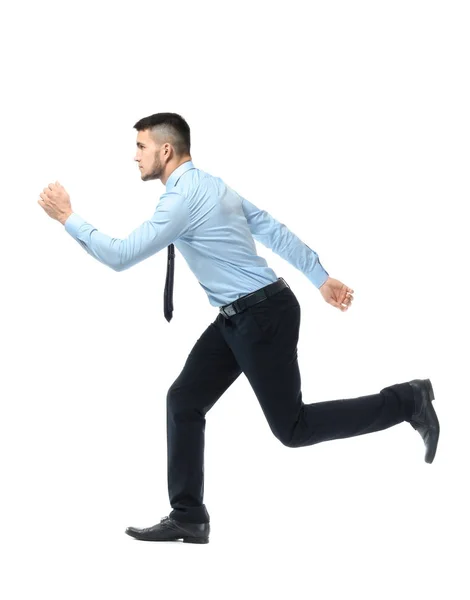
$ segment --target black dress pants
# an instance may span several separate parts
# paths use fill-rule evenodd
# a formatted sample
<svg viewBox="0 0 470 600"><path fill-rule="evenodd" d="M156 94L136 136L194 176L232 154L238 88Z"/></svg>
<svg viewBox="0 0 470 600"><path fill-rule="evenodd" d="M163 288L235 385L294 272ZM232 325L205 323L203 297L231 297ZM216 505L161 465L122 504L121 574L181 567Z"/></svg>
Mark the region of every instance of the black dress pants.
<svg viewBox="0 0 470 600"><path fill-rule="evenodd" d="M412 387L407 383L394 384L373 395L305 404L302 399L301 380L297 358L297 349L300 321L300 306L292 290L288 287L228 319L220 313L202 334L193 347L180 374L171 386L167 395L168 490L172 509L170 516L179 521L196 523L209 522L209 515L203 502L204 484L204 447L205 415L220 397L242 372L248 378L273 433L286 447L309 446L323 441L350 437L382 430L410 419L413 411Z"/></svg>

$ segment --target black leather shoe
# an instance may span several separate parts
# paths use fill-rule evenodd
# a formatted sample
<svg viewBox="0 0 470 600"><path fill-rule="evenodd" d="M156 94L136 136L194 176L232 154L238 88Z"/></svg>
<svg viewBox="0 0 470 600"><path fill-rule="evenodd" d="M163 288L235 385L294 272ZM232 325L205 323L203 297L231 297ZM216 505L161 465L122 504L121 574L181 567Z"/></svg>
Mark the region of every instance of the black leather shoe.
<svg viewBox="0 0 470 600"><path fill-rule="evenodd" d="M180 522L166 516L161 519L160 523L148 528L140 529L129 527L126 529L125 533L137 539L149 541L174 541L182 538L183 542L188 543L198 543L203 544L209 542L210 524L206 523L197 524Z"/></svg>
<svg viewBox="0 0 470 600"><path fill-rule="evenodd" d="M436 452L438 441L440 428L438 419L432 403L434 396L433 388L429 379L421 380L417 379L408 382L413 389L414 401L415 409L410 421L411 425L419 432L424 441L426 449L425 456L425 462L432 463Z"/></svg>

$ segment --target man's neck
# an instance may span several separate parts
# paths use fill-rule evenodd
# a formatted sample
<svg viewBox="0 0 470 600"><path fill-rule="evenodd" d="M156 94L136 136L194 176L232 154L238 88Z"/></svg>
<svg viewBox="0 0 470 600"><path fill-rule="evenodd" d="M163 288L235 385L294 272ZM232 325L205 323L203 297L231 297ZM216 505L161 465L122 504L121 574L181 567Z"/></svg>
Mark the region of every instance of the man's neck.
<svg viewBox="0 0 470 600"><path fill-rule="evenodd" d="M185 157L180 159L180 161L173 167L168 164L167 167L169 171L168 174L166 171L165 173L161 180L162 184L165 185L172 173L180 166L184 163L192 160L191 156L187 156Z"/></svg>

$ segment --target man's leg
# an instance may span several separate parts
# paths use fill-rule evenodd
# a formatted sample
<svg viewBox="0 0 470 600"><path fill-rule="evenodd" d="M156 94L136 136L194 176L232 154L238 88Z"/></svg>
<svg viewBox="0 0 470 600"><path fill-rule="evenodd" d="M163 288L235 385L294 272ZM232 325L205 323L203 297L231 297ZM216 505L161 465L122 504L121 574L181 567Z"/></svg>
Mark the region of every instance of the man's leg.
<svg viewBox="0 0 470 600"><path fill-rule="evenodd" d="M240 374L241 370L231 350L225 341L215 323L211 323L194 345L179 376L170 387L167 396L167 430L168 486L170 503L173 509L169 516L181 522L202 523L210 522L209 515L203 502L204 484L204 449L205 415L209 410Z"/></svg>
<svg viewBox="0 0 470 600"><path fill-rule="evenodd" d="M381 430L410 419L413 409L413 393L409 383L396 384L382 389L380 393L361 397L304 404L302 400L301 381L297 358L297 348L300 320L300 305L289 287L232 317L222 331L240 366L250 382L274 435L284 444L291 447L307 446L324 441L349 437Z"/></svg>

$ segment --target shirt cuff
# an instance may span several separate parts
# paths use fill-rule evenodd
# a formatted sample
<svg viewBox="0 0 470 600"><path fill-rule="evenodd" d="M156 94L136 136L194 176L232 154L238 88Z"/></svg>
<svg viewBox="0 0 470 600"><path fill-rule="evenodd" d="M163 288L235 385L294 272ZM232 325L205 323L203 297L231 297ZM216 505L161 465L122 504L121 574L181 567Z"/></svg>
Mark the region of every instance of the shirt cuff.
<svg viewBox="0 0 470 600"><path fill-rule="evenodd" d="M67 219L64 224L66 230L73 238L77 239L79 229L86 221L76 213L73 212Z"/></svg>
<svg viewBox="0 0 470 600"><path fill-rule="evenodd" d="M313 270L313 271L307 274L307 278L318 288L325 283L329 276L328 272L323 268L319 261L317 261Z"/></svg>

